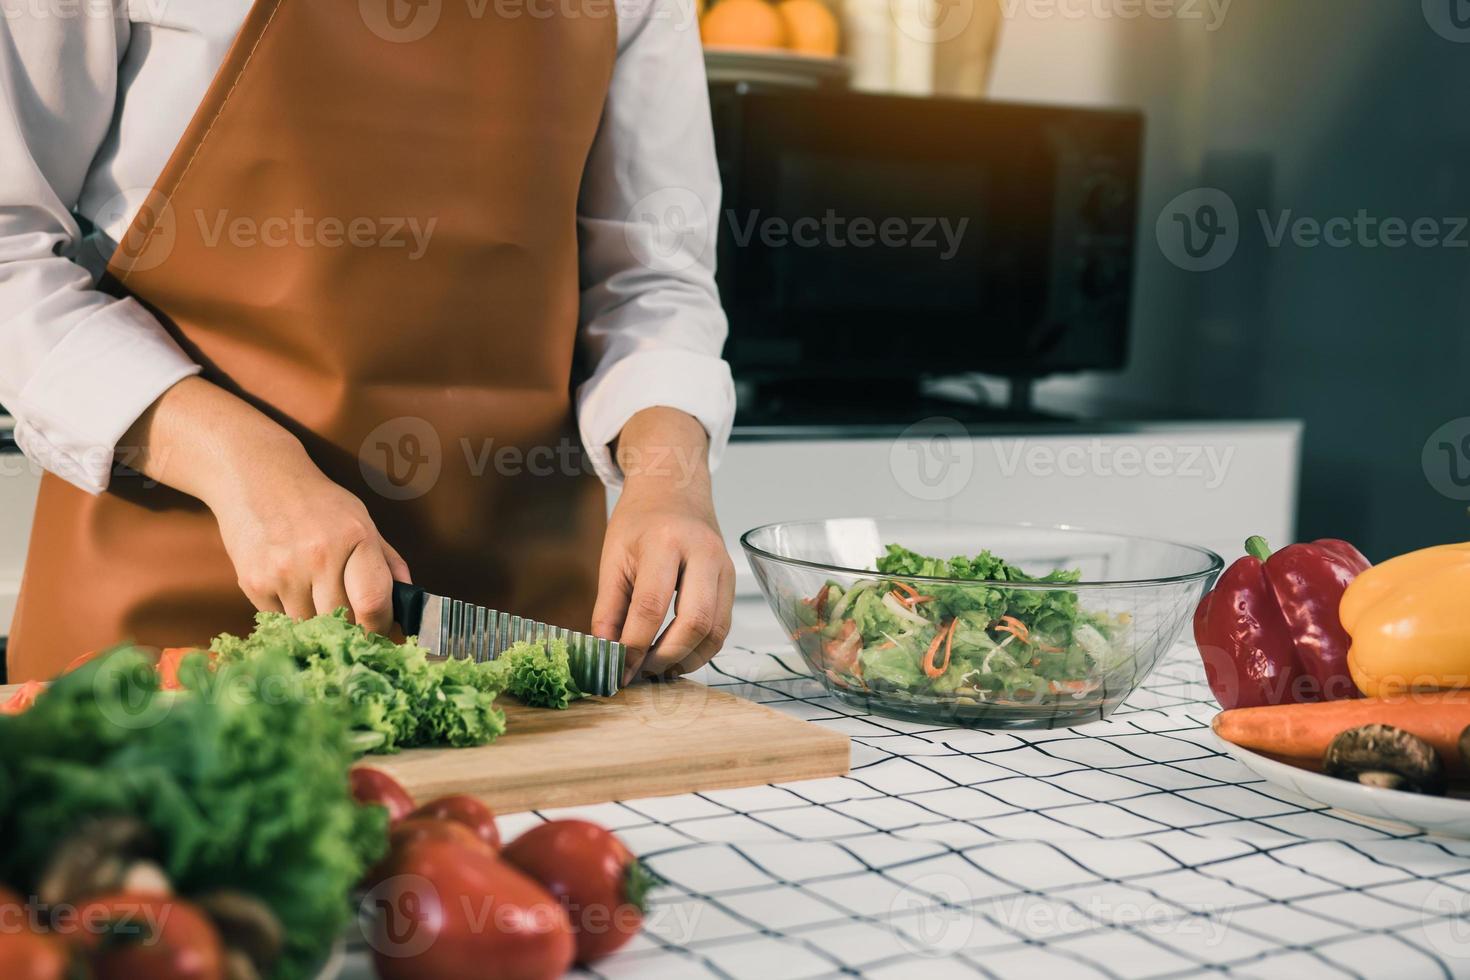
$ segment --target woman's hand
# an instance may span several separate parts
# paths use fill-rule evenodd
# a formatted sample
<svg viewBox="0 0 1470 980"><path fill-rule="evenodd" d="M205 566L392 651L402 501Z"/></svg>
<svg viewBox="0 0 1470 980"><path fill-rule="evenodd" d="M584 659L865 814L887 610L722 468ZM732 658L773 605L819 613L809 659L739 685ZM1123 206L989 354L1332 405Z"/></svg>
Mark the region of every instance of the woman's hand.
<svg viewBox="0 0 1470 980"><path fill-rule="evenodd" d="M168 390L124 436L124 444L138 449L130 464L144 475L202 500L213 511L242 590L258 610L281 611L299 620L346 606L359 625L384 633L392 627L391 590L393 580L409 581L409 569L395 550L381 537L364 505L353 494L328 479L310 459L298 439L243 400L200 378L187 378Z"/></svg>
<svg viewBox="0 0 1470 980"><path fill-rule="evenodd" d="M364 504L355 496L323 475L303 451L287 454L239 486L210 502L243 591L257 609L282 611L299 620L347 606L355 622L374 632L386 633L392 628L392 581L410 581L406 563L379 534Z"/></svg>
<svg viewBox="0 0 1470 980"><path fill-rule="evenodd" d="M651 676L688 673L707 663L721 648L730 629L736 576L714 514L707 460L707 436L698 422L684 413L663 407L641 411L624 428L618 442L618 457L625 475L624 488L610 519L602 553L599 588L591 626L595 635L622 640L630 652L624 683L641 674ZM660 637L659 632L672 602L676 616Z"/></svg>

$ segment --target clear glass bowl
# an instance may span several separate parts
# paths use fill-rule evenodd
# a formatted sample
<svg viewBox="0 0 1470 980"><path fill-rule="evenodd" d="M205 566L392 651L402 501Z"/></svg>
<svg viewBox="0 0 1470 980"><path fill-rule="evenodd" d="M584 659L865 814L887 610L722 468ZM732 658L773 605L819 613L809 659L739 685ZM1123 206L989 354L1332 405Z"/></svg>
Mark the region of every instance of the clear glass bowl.
<svg viewBox="0 0 1470 980"><path fill-rule="evenodd" d="M1005 729L1061 728L1105 718L1142 683L1173 643L1224 563L1209 550L1165 541L1064 527L853 518L766 525L747 532L740 539L770 607L813 672L840 701L873 713L952 726ZM1052 581L995 580L1012 572L983 566L969 571L992 578L955 577L953 569L875 570L891 543L921 555L945 559L989 553L1038 578L1060 569L1073 574Z"/></svg>

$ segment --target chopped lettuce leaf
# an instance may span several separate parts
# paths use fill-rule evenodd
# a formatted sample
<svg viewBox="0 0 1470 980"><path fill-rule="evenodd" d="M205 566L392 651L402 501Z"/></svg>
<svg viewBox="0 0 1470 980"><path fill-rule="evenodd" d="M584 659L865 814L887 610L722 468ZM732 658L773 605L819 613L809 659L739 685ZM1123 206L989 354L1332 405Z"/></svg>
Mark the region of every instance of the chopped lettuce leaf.
<svg viewBox="0 0 1470 980"><path fill-rule="evenodd" d="M297 623L282 613L258 612L255 631L246 639L223 634L211 644L221 663L245 662L265 654L289 656L301 670L305 693L320 700L346 703L352 728L379 736L374 752L390 753L406 747L443 744L459 747L489 743L505 731L504 714L493 703L502 686L494 666L462 659L431 661L415 642L400 644L350 623L344 609Z"/></svg>
<svg viewBox="0 0 1470 980"><path fill-rule="evenodd" d="M530 706L563 709L573 700L582 697L571 675L567 646L563 640L554 640L548 644L541 642L521 642L514 644L488 665L494 677L501 683L503 690Z"/></svg>
<svg viewBox="0 0 1470 980"><path fill-rule="evenodd" d="M885 649L867 647L859 655L864 680L870 685L876 687L889 687L906 690L914 689L925 679L920 668L919 661L912 652L896 646Z"/></svg>

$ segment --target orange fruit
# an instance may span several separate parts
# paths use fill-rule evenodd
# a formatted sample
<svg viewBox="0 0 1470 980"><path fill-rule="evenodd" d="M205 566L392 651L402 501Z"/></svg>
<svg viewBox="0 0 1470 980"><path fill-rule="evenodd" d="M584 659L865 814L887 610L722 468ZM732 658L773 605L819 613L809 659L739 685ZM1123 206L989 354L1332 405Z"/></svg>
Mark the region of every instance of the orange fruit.
<svg viewBox="0 0 1470 980"><path fill-rule="evenodd" d="M784 20L774 7L763 0L720 0L709 9L700 22L701 37L705 46L735 48L783 48L787 42L787 31Z"/></svg>
<svg viewBox="0 0 1470 980"><path fill-rule="evenodd" d="M832 57L838 53L839 26L836 19L828 7L819 0L783 0L776 9L785 23L790 49L805 54Z"/></svg>

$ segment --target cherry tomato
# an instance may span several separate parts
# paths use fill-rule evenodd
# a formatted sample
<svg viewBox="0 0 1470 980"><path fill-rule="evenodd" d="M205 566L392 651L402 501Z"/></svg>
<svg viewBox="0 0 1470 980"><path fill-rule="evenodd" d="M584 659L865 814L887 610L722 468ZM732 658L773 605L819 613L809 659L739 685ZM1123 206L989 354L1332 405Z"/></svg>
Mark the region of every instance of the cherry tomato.
<svg viewBox="0 0 1470 980"><path fill-rule="evenodd" d="M373 915L368 938L379 980L454 980L461 977L484 976L504 980L552 980L563 975L573 962L576 947L566 912L556 900L537 884L483 849L470 850L445 841L425 839L399 849L394 874L367 893L363 904Z"/></svg>
<svg viewBox="0 0 1470 980"><path fill-rule="evenodd" d="M181 899L160 895L118 893L89 899L76 910L74 934L79 945L89 952L94 980L135 980L144 976L153 980L224 980L224 953L219 934L203 912Z"/></svg>
<svg viewBox="0 0 1470 980"><path fill-rule="evenodd" d="M567 908L576 934L578 963L592 963L618 950L642 928L645 893L659 882L615 836L603 828L580 819L545 822L522 835L504 849L503 858L543 885Z"/></svg>
<svg viewBox="0 0 1470 980"><path fill-rule="evenodd" d="M387 854L368 868L359 884L361 888L371 889L394 874L401 873L402 858L408 846L424 841L436 841L471 851L488 854L494 854L468 827L453 822L410 815L389 827L389 845Z"/></svg>
<svg viewBox="0 0 1470 980"><path fill-rule="evenodd" d="M424 817L454 822L469 828L481 840L497 853L501 850L501 839L492 810L477 798L467 795L460 794L441 797L421 806L410 815L415 818Z"/></svg>
<svg viewBox="0 0 1470 980"><path fill-rule="evenodd" d="M441 841L470 850L493 854L492 850L469 828L460 823L417 815L417 811L392 825L389 831L390 853L402 852L408 845L425 840Z"/></svg>
<svg viewBox="0 0 1470 980"><path fill-rule="evenodd" d="M65 980L70 970L70 957L67 948L54 937L27 930L17 931L0 931L0 976L8 980Z"/></svg>
<svg viewBox="0 0 1470 980"><path fill-rule="evenodd" d="M349 771L350 788L353 796L360 804L384 806L388 811L390 823L408 815L416 805L411 795L390 775L383 771L369 767L357 766Z"/></svg>

